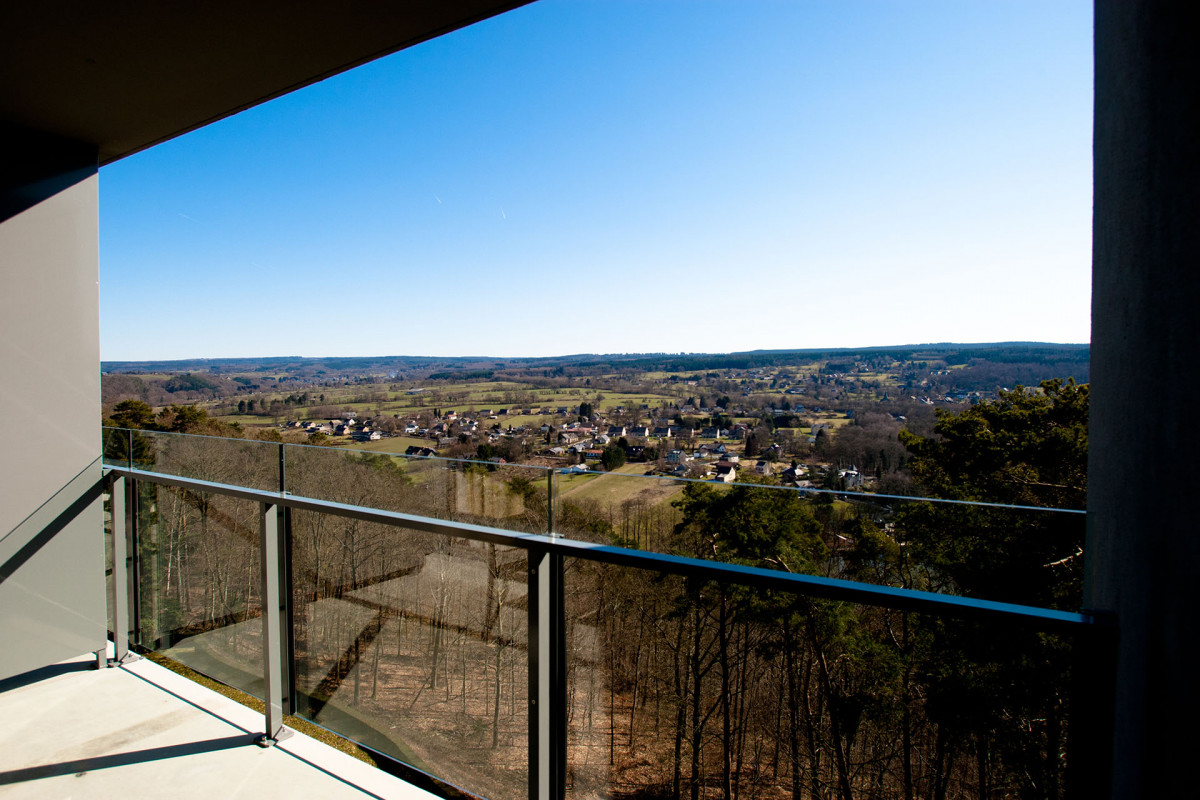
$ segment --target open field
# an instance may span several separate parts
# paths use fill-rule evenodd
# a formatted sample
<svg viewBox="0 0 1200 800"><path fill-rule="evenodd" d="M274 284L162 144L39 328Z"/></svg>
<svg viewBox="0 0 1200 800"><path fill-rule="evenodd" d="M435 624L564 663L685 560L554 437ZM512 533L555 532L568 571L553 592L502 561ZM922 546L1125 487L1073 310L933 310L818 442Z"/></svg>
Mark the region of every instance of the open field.
<svg viewBox="0 0 1200 800"><path fill-rule="evenodd" d="M396 436L375 441L361 442L355 442L346 437L333 437L334 446L349 450L393 454L403 454L408 447L413 446L424 447L435 446L431 440L414 437Z"/></svg>
<svg viewBox="0 0 1200 800"><path fill-rule="evenodd" d="M667 478L645 476L649 465L642 463L625 465L612 472L594 476L589 480L579 482L565 488L556 486L556 493L559 500L571 500L577 502L589 501L604 506L618 506L635 501L647 507L669 501L682 492L684 483ZM590 476L563 476L555 475L556 484L560 478Z"/></svg>
<svg viewBox="0 0 1200 800"><path fill-rule="evenodd" d="M510 381L437 385L435 390L412 395L383 387L362 386L340 387L323 387L319 393L325 400L311 401L307 406L287 406L279 414L280 419L325 419L324 414L318 415L318 409L331 408L363 416L396 415L403 419L437 408L443 412L455 411L461 415L480 411L530 407L577 408L581 402L589 402L600 411L622 406L637 411L644 405L654 409L666 402L675 403L680 398L668 393L622 393L579 387L548 389ZM245 426L262 427L273 423L276 417L251 414L223 413L241 400L267 403L284 400L289 393L278 392L245 392L209 405L215 415L227 422L237 422ZM519 419L510 416L491 421L515 425L544 421L552 415L521 415Z"/></svg>

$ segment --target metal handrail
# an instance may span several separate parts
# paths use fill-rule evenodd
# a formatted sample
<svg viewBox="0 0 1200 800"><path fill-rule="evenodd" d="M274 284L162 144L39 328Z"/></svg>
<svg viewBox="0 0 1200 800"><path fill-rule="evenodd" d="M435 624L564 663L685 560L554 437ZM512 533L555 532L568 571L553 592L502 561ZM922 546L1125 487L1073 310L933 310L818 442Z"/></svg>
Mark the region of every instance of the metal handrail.
<svg viewBox="0 0 1200 800"><path fill-rule="evenodd" d="M409 514L148 471L135 468L107 466L106 473L148 483L185 488L304 511L317 512L369 522L517 548L534 549L558 555L726 583L783 591L827 599L895 609L993 621L999 619L1020 620L1047 632L1068 632L1097 622L1093 615L1038 607L837 579L587 542L558 536L517 532L494 527Z"/></svg>

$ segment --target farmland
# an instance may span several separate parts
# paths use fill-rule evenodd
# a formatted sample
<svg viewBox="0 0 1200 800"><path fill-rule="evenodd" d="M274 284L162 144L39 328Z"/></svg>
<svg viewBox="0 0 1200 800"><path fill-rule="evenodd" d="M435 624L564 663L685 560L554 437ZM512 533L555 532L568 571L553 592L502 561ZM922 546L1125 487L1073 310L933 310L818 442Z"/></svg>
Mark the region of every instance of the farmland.
<svg viewBox="0 0 1200 800"><path fill-rule="evenodd" d="M718 477L717 464L745 459L733 469L743 478L751 468L775 479L786 467L800 465L819 483L841 473L853 489L902 475L905 455L896 438L902 428L924 435L932 428L935 409L957 410L996 396L1004 387L1056 377L1087 378L1086 346L1006 344L986 346L936 345L856 351L788 351L717 355L572 356L554 359L430 359L410 358L276 359L107 365L102 379L106 416L122 401L139 401L177 421L203 413L207 433L342 447L360 452L432 455L560 468L584 462L598 471L604 449L620 445L624 455L605 454L603 465L615 473L698 478ZM557 490L570 502L619 505L648 492L644 481L560 475ZM194 408L182 417L170 409Z"/></svg>

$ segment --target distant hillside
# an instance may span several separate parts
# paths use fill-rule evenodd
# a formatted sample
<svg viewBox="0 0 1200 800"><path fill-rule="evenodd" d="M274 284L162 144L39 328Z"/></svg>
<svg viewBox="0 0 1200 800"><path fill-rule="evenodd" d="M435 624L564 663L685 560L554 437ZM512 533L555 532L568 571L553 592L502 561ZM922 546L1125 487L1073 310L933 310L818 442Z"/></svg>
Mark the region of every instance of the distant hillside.
<svg viewBox="0 0 1200 800"><path fill-rule="evenodd" d="M1088 365L1090 345L1029 342L1005 342L1001 343L942 343L895 345L860 348L786 349L715 353L574 354L561 356L508 358L480 356L450 357L403 356L365 357L304 357L296 356L145 361L102 361L102 373L153 374L207 373L212 375L257 373L286 374L310 377L335 374L359 375L415 372L422 377L441 372L517 369L538 370L566 365L580 368L612 366L673 371L697 369L744 368L810 363L815 360L853 361L884 357L905 361L925 359L945 361L949 366L977 361L1013 364L1019 363Z"/></svg>

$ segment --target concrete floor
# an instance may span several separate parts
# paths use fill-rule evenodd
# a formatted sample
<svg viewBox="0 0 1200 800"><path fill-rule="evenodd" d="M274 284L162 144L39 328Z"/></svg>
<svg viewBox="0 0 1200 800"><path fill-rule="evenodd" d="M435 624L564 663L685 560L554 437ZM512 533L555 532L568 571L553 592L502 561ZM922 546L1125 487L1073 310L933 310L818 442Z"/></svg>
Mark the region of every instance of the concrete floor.
<svg viewBox="0 0 1200 800"><path fill-rule="evenodd" d="M0 798L121 798L144 797L199 798L399 798L403 800L431 800L432 795L299 733L269 749L253 744L263 725L263 716L147 660L104 670L90 669L95 657L90 655L0 682Z"/></svg>

